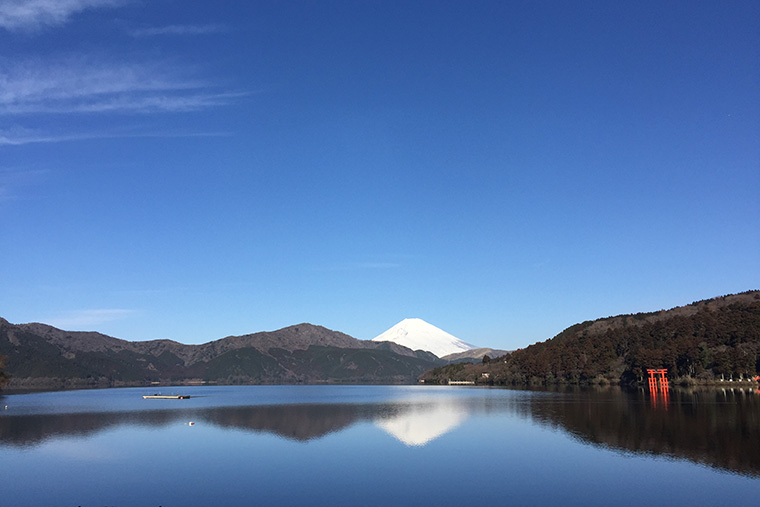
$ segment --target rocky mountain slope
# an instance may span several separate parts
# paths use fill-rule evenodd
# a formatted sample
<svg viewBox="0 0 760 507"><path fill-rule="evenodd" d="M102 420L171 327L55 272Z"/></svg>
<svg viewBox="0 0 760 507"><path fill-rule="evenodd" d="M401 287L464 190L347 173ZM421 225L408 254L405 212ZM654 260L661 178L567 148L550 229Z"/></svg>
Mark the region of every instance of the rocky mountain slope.
<svg viewBox="0 0 760 507"><path fill-rule="evenodd" d="M323 382L400 383L413 382L418 375L440 361L433 354L412 350L394 343L382 343L358 340L345 334L310 324L300 324L275 331L228 337L199 345L187 345L169 340L131 342L93 332L70 332L39 323L14 325L0 318L0 356L7 356L6 371L12 376L8 388L76 387L188 382L253 383L308 383Z"/></svg>

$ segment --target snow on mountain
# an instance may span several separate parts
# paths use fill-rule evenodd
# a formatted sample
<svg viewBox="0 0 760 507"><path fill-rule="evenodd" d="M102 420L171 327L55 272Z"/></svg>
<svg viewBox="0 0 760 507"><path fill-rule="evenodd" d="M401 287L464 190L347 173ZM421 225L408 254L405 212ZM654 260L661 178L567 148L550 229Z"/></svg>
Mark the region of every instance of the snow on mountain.
<svg viewBox="0 0 760 507"><path fill-rule="evenodd" d="M390 341L404 346L414 350L423 350L431 352L439 357L472 349L477 348L418 318L409 318L403 320L371 341Z"/></svg>

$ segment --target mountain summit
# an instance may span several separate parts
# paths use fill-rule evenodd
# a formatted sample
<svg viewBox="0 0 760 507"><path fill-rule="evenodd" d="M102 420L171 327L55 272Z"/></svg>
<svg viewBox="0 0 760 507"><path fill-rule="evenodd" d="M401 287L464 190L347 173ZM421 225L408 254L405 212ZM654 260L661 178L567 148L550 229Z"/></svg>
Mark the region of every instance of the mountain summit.
<svg viewBox="0 0 760 507"><path fill-rule="evenodd" d="M154 384L175 385L189 383L252 384L362 383L413 383L419 375L442 362L430 352L414 351L395 343L358 340L345 334L319 326L303 323L278 330L228 337L198 345L188 345L168 340L132 342L93 332L64 331L41 323L12 324L0 317L0 358L6 359L5 368L11 376L9 387L13 389L37 389L130 386L141 386Z"/></svg>
<svg viewBox="0 0 760 507"><path fill-rule="evenodd" d="M477 348L418 318L409 318L403 320L372 340L378 342L387 341L402 345L411 349L428 351L439 357L472 349Z"/></svg>

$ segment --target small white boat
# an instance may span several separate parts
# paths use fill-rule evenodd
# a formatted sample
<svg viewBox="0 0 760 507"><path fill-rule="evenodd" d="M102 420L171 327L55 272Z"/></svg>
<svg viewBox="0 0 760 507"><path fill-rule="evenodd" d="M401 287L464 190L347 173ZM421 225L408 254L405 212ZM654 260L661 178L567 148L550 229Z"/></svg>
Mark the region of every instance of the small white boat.
<svg viewBox="0 0 760 507"><path fill-rule="evenodd" d="M191 397L188 395L168 395L154 394L152 395L143 395L143 399L188 399Z"/></svg>

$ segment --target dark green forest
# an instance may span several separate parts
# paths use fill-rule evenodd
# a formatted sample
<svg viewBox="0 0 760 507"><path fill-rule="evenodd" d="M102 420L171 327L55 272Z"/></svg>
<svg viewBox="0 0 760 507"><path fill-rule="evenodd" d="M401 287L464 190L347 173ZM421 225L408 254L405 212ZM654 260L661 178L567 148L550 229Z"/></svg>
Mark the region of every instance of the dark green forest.
<svg viewBox="0 0 760 507"><path fill-rule="evenodd" d="M6 357L0 355L0 389L8 382L9 378L9 377L5 371L5 367Z"/></svg>
<svg viewBox="0 0 760 507"><path fill-rule="evenodd" d="M166 340L130 342L95 333L63 331L43 324L11 324L0 318L0 369L10 377L9 389L64 389L183 383L256 384L342 383L372 384L414 383L419 375L442 361L432 354L374 342L365 343L338 332L305 323L275 331L224 339L200 345L186 345ZM0 374L0 387L7 382L6 375ZM314 345L309 342L323 343L329 345Z"/></svg>
<svg viewBox="0 0 760 507"><path fill-rule="evenodd" d="M570 327L551 339L494 359L486 358L478 365L450 365L433 369L420 376L427 383L445 383L449 380L469 380L477 383L497 385L622 383L633 384L644 381L647 368L667 368L670 379L685 383L706 383L724 380L741 380L754 377L760 369L760 291L751 291L740 294L720 297L665 311L620 316L584 322Z"/></svg>

